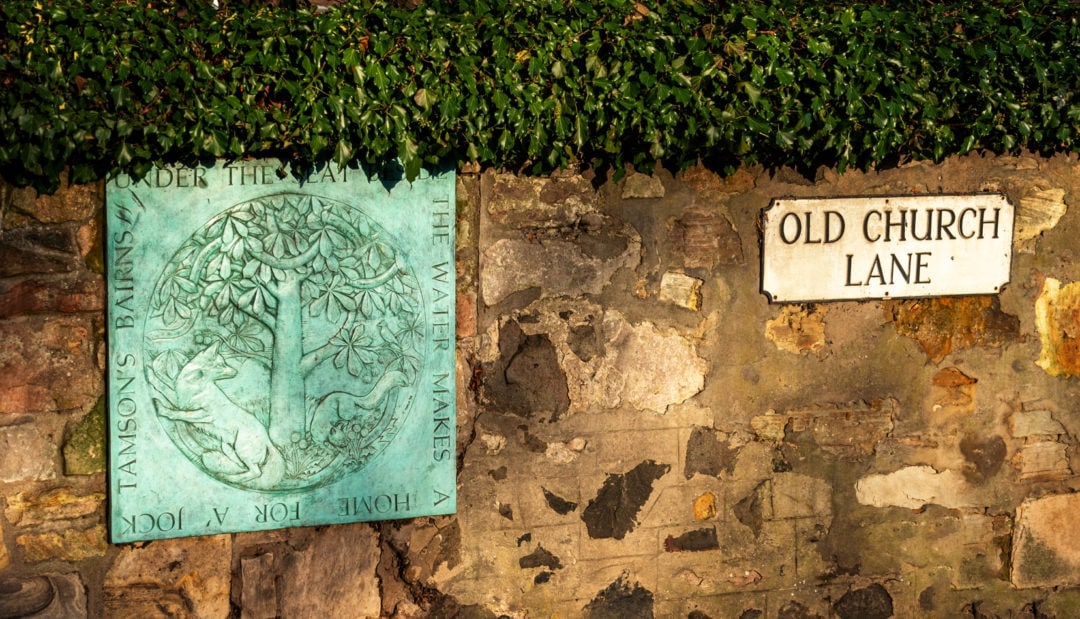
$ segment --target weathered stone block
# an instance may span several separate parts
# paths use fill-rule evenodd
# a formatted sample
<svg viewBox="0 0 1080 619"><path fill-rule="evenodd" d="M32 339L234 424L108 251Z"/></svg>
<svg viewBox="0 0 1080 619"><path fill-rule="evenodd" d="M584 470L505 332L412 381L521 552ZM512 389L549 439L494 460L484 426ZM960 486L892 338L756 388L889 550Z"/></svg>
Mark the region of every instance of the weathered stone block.
<svg viewBox="0 0 1080 619"><path fill-rule="evenodd" d="M29 491L17 493L7 498L7 506L4 513L9 522L24 528L51 522L77 519L94 513L100 509L104 501L104 493L99 492L82 495L74 492L68 488L58 488L38 493Z"/></svg>
<svg viewBox="0 0 1080 619"><path fill-rule="evenodd" d="M779 350L799 354L807 351L816 353L821 351L825 345L825 329L824 314L817 310L808 310L803 306L786 305L781 310L779 315L766 323L765 332L766 339L774 343Z"/></svg>
<svg viewBox="0 0 1080 619"><path fill-rule="evenodd" d="M85 409L102 395L103 377L96 363L97 330L91 316L29 316L0 321L0 413L70 412Z"/></svg>
<svg viewBox="0 0 1080 619"><path fill-rule="evenodd" d="M952 352L978 346L996 348L1015 338L1019 332L1019 318L1001 311L998 296L973 296L969 297L948 297L886 302L883 306L886 319L893 323L898 333L915 340L932 362L938 363Z"/></svg>
<svg viewBox="0 0 1080 619"><path fill-rule="evenodd" d="M598 294L608 284L616 271L623 268L635 268L640 261L640 236L628 228L620 233L600 234L592 235L589 244L558 239L547 239L540 241L525 239L501 239L483 251L480 284L484 303L489 306L495 305L511 294L533 287L539 287L543 296L561 296L576 297L586 294Z"/></svg>
<svg viewBox="0 0 1080 619"><path fill-rule="evenodd" d="M35 274L46 274L70 272L78 267L78 249L70 231L65 227L30 227L0 233L0 277L8 277Z"/></svg>
<svg viewBox="0 0 1080 619"><path fill-rule="evenodd" d="M52 559L75 562L91 558L104 556L107 546L105 529L103 524L86 529L66 529L61 532L29 533L16 536L16 544L22 551L24 559L27 563L36 563Z"/></svg>
<svg viewBox="0 0 1080 619"><path fill-rule="evenodd" d="M78 573L71 573L21 577L13 576L0 576L0 617L25 617L31 619L84 619L88 616L87 600L85 588Z"/></svg>
<svg viewBox="0 0 1080 619"><path fill-rule="evenodd" d="M665 189L660 179L653 175L652 176L637 172L633 172L624 178L621 195L621 199L634 199L639 198L650 199L663 198L665 194Z"/></svg>
<svg viewBox="0 0 1080 619"><path fill-rule="evenodd" d="M106 420L104 398L100 398L94 407L77 423L69 431L62 448L65 475L88 475L104 472L106 463L105 446Z"/></svg>
<svg viewBox="0 0 1080 619"><path fill-rule="evenodd" d="M252 557L241 558L241 575L242 583L241 606L241 619L269 619L278 615L277 575L274 570L274 554L268 552Z"/></svg>
<svg viewBox="0 0 1080 619"><path fill-rule="evenodd" d="M36 223L59 223L85 220L93 216L95 210L102 206L104 199L104 182L98 182L82 185L69 185L67 172L61 174L59 189L53 195L39 195L33 188L11 188L9 199L10 214L4 222L6 228L19 227Z"/></svg>
<svg viewBox="0 0 1080 619"><path fill-rule="evenodd" d="M547 178L525 177L510 174L494 173L483 183L490 187L487 197L487 211L492 220L512 228L553 228L578 225L583 216L597 212L601 202L601 197L588 179L577 175L566 175Z"/></svg>
<svg viewBox="0 0 1080 619"><path fill-rule="evenodd" d="M22 416L15 425L0 425L0 482L13 482L55 479L57 470L57 447L54 441L59 432L58 420L31 420Z"/></svg>
<svg viewBox="0 0 1080 619"><path fill-rule="evenodd" d="M1011 581L1013 585L1020 588L1043 587L1066 587L1080 584L1080 530L1075 525L1075 517L1080 509L1080 494L1064 494L1026 500L1017 507L1013 539Z"/></svg>
<svg viewBox="0 0 1080 619"><path fill-rule="evenodd" d="M681 307L695 311L700 311L702 300L701 289L703 282L699 279L678 272L668 271L661 278L659 297L660 301L671 303Z"/></svg>
<svg viewBox="0 0 1080 619"><path fill-rule="evenodd" d="M699 191L707 193L726 194L733 194L747 192L756 186L755 175L746 169L740 169L727 176L723 176L702 166L698 165L688 168L679 174L679 180Z"/></svg>
<svg viewBox="0 0 1080 619"><path fill-rule="evenodd" d="M1041 293L1035 302L1035 322L1042 346L1039 358L1036 363L1052 376L1071 376L1080 375L1080 282L1074 282L1062 286L1059 280L1046 277Z"/></svg>
<svg viewBox="0 0 1080 619"><path fill-rule="evenodd" d="M1034 190L1019 199L1016 211L1015 232L1015 240L1020 241L1026 241L1036 238L1044 232L1055 227L1060 219L1067 212L1067 207L1064 201L1065 190L1061 188L1051 188Z"/></svg>
<svg viewBox="0 0 1080 619"><path fill-rule="evenodd" d="M568 414L614 408L648 410L663 414L672 405L681 403L701 391L708 366L698 355L693 343L673 329L662 329L651 323L632 324L617 310L604 311L598 306L581 300L559 299L541 299L488 331L493 345L483 353L483 358L494 363L487 374L502 372L503 360L511 358L525 336L541 335L553 344L569 395ZM562 382L552 382L548 389L560 389ZM656 381L657 376L665 376L665 381Z"/></svg>
<svg viewBox="0 0 1080 619"><path fill-rule="evenodd" d="M229 592L231 577L232 545L229 534L196 538L158 540L145 546L123 546L105 577L104 584L105 609L108 616L139 616L132 613L145 609L164 608L151 613L169 616L226 617L230 613Z"/></svg>
<svg viewBox="0 0 1080 619"><path fill-rule="evenodd" d="M1069 461L1066 445L1057 441L1047 440L1038 440L1027 442L1018 449L1011 460L1012 465L1019 472L1021 481L1050 481L1061 480L1071 476L1072 472Z"/></svg>
<svg viewBox="0 0 1080 619"><path fill-rule="evenodd" d="M95 274L87 274L75 277L35 277L20 280L9 286L0 286L0 319L30 314L53 313L100 312L104 307L105 290L102 276Z"/></svg>
<svg viewBox="0 0 1080 619"><path fill-rule="evenodd" d="M313 533L307 546L281 558L283 565L280 582L281 611L283 617L379 617L381 607L378 582L375 575L380 555L378 536L374 529L365 523L339 526Z"/></svg>

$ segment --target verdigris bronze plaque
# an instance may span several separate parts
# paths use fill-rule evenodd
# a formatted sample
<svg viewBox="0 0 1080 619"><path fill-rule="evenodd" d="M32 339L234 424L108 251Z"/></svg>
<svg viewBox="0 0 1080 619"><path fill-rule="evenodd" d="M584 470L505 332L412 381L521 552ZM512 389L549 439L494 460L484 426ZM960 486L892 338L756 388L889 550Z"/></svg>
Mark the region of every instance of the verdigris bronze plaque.
<svg viewBox="0 0 1080 619"><path fill-rule="evenodd" d="M111 539L118 542L452 513L455 509L454 326L454 174L424 174L414 182L382 183L357 170L328 168L299 183L275 161L260 160L204 168L162 167L137 183L122 175L107 185L108 345Z"/></svg>

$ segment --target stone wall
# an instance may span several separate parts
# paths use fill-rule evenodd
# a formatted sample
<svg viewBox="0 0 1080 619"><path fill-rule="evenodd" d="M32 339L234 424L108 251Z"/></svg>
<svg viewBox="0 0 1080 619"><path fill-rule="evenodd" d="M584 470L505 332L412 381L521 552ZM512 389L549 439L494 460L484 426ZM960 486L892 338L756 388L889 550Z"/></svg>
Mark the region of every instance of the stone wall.
<svg viewBox="0 0 1080 619"><path fill-rule="evenodd" d="M1080 370L1080 215L1066 207L1080 195L1080 166L1075 157L970 157L869 173L820 170L812 180L788 170L745 169L725 178L703 169L630 175L613 183L565 173L542 179L490 172L458 177L458 327L459 513L454 516L109 546L105 531L104 367L101 186L70 187L48 198L0 184L0 617L156 616L723 617L1072 616L1080 602L1080 539L1071 520L1080 507L1076 376ZM758 215L772 198L958 193L1003 191L1018 209L1011 283L996 297L771 305L760 292Z"/></svg>

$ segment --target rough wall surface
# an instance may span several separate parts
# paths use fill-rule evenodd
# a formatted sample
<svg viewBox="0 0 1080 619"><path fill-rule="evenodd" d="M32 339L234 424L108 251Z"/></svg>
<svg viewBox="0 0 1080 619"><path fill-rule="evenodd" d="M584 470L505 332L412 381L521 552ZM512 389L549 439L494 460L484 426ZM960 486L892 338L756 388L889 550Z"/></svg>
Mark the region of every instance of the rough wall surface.
<svg viewBox="0 0 1080 619"><path fill-rule="evenodd" d="M537 179L493 172L460 176L458 191L458 392L459 513L454 516L112 546L105 537L102 187L70 187L51 197L0 186L0 616L277 617L551 617L1071 617L1080 613L1080 537L1072 523L1080 506L1077 404L1080 368L1080 212L1080 166L1075 157L971 157L868 173L822 170L811 180L788 170L747 169L725 178L700 168L600 183L568 173ZM773 305L759 292L759 214L772 198L975 192L1004 192L1018 209L1011 282L995 297Z"/></svg>

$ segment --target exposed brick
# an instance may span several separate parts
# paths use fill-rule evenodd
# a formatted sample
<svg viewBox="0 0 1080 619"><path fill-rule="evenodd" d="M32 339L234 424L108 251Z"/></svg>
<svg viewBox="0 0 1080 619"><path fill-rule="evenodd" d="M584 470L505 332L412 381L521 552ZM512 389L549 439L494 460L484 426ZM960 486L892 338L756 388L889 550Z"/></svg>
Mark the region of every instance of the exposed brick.
<svg viewBox="0 0 1080 619"><path fill-rule="evenodd" d="M717 209L709 209L701 207L694 207L684 212L672 225L671 238L674 253L682 257L683 265L688 268L702 267L711 269L715 266L726 265L741 265L744 261L741 238L732 223L724 213Z"/></svg>

